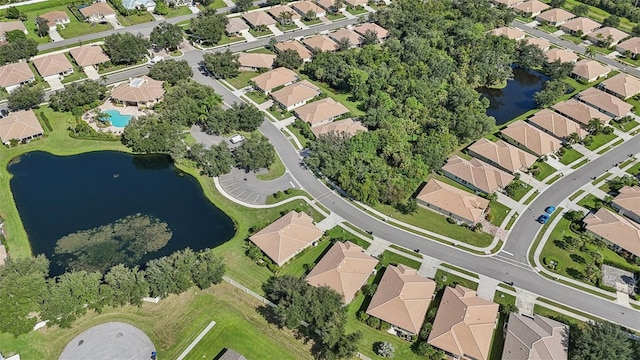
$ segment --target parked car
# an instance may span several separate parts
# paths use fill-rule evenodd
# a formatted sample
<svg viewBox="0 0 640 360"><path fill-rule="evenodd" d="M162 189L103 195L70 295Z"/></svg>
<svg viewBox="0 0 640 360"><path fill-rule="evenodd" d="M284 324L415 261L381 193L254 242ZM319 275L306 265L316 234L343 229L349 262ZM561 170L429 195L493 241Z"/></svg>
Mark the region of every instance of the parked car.
<svg viewBox="0 0 640 360"><path fill-rule="evenodd" d="M549 220L549 215L547 214L542 214L544 215L540 215L537 220L539 223L544 224Z"/></svg>
<svg viewBox="0 0 640 360"><path fill-rule="evenodd" d="M552 214L555 210L556 208L553 206L548 206L545 210L546 213L548 214Z"/></svg>
<svg viewBox="0 0 640 360"><path fill-rule="evenodd" d="M233 136L228 140L233 144L236 144L241 142L245 140L244 136L237 134Z"/></svg>

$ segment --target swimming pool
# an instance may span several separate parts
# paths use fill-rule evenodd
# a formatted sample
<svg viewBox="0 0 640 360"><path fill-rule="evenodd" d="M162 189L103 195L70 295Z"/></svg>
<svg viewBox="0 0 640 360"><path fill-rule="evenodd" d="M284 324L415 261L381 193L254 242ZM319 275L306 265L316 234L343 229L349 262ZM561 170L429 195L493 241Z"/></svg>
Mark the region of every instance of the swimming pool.
<svg viewBox="0 0 640 360"><path fill-rule="evenodd" d="M109 109L111 110L105 110L104 112L109 115L109 121L111 122L112 126L123 128L128 124L132 117L131 115L125 115L121 114L118 110Z"/></svg>

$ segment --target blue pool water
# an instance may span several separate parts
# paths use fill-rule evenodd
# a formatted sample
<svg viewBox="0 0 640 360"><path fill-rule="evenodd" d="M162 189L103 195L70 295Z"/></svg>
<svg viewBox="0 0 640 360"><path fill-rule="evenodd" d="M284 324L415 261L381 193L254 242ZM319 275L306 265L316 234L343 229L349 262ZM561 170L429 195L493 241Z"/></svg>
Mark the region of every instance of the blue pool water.
<svg viewBox="0 0 640 360"><path fill-rule="evenodd" d="M109 109L111 110L105 110L104 112L110 116L109 120L113 126L123 128L128 124L132 117L131 115L125 115L121 114L118 110L113 110Z"/></svg>

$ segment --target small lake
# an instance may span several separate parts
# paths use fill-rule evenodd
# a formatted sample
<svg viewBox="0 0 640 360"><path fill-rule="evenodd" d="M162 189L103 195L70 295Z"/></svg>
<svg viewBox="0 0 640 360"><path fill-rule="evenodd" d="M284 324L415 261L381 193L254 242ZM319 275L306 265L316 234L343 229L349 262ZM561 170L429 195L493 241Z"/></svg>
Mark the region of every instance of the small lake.
<svg viewBox="0 0 640 360"><path fill-rule="evenodd" d="M530 69L515 67L513 69L513 79L507 80L507 85L504 89L481 88L477 89L481 96L486 98L490 101L490 105L487 111L487 115L495 117L497 125L501 125L526 112L537 107L537 105L534 100L534 95L537 91L541 90L544 83L551 78L541 73Z"/></svg>
<svg viewBox="0 0 640 360"><path fill-rule="evenodd" d="M167 155L132 155L116 152L95 152L72 156L57 156L42 152L32 152L13 160L8 169L13 176L10 184L17 207L31 244L34 255L44 253L51 261L51 276L59 275L66 270L58 265L54 252L57 240L75 232L105 226L125 217L139 214L154 218L166 224L172 233L170 240L161 249L147 253L137 263L141 266L151 259L161 257L188 247L194 250L216 247L235 235L235 227L233 221L205 197L201 187L195 178L176 169Z"/></svg>

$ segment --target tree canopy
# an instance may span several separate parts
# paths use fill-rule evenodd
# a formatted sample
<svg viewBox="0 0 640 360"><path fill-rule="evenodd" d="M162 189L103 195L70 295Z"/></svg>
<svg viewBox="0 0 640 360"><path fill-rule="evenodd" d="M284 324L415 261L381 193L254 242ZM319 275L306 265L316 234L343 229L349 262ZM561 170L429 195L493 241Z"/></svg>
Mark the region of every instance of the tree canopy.
<svg viewBox="0 0 640 360"><path fill-rule="evenodd" d="M167 60L165 61L160 61L152 66L149 72L150 77L156 80L165 81L171 85L175 85L178 81L190 79L193 74L193 72L187 61L182 60L178 61L174 60Z"/></svg>
<svg viewBox="0 0 640 360"><path fill-rule="evenodd" d="M169 153L183 137L182 131L178 125L167 121L163 121L155 115L134 117L125 128L122 137L122 143L126 146L130 147L134 152L147 153Z"/></svg>
<svg viewBox="0 0 640 360"><path fill-rule="evenodd" d="M233 54L228 50L223 53L207 53L202 57L204 58L203 62L207 71L217 78L229 78L237 76L239 73L240 62L238 61L239 55Z"/></svg>
<svg viewBox="0 0 640 360"><path fill-rule="evenodd" d="M631 341L625 332L624 332L616 325L610 323L598 322L599 323L588 324L584 329L578 330L578 333L573 343L573 349L571 352L572 358L584 360L615 359L624 360L630 360L634 359Z"/></svg>
<svg viewBox="0 0 640 360"><path fill-rule="evenodd" d="M236 159L238 166L245 169L247 171L254 171L263 168L268 168L275 160L276 153L273 147L267 138L260 134L257 134L246 139L244 143L233 152Z"/></svg>
<svg viewBox="0 0 640 360"><path fill-rule="evenodd" d="M86 80L87 81L73 83L68 85L62 90L57 91L49 97L49 104L52 109L60 112L73 111L74 109L83 107L105 99L107 92L107 88L96 81L90 80Z"/></svg>
<svg viewBox="0 0 640 360"><path fill-rule="evenodd" d="M285 67L291 69L298 69L304 63L298 52L292 49L287 49L278 53L274 62L274 67Z"/></svg>
<svg viewBox="0 0 640 360"><path fill-rule="evenodd" d="M32 84L26 84L19 87L11 92L8 97L8 105L9 109L14 110L21 110L33 108L44 101L44 90L39 86Z"/></svg>
<svg viewBox="0 0 640 360"><path fill-rule="evenodd" d="M10 32L13 34L12 39L8 44L0 45L0 65L16 62L22 59L27 59L37 54L37 50L38 44L35 40L24 37L24 33L20 32L23 35L16 35L18 32Z"/></svg>
<svg viewBox="0 0 640 360"><path fill-rule="evenodd" d="M148 49L150 46L150 42L140 34L136 35L129 33L116 33L106 37L104 41L104 46L106 54L109 56L111 62L115 64L134 64L143 58L148 55Z"/></svg>
<svg viewBox="0 0 640 360"><path fill-rule="evenodd" d="M199 13L196 18L191 19L190 32L194 39L199 43L216 44L220 41L225 32L225 28L229 20L224 15L218 14L212 9L207 9L204 11Z"/></svg>
<svg viewBox="0 0 640 360"><path fill-rule="evenodd" d="M183 39L183 32L181 27L177 25L168 23L166 22L162 22L153 29L150 35L150 42L160 49L176 49Z"/></svg>

